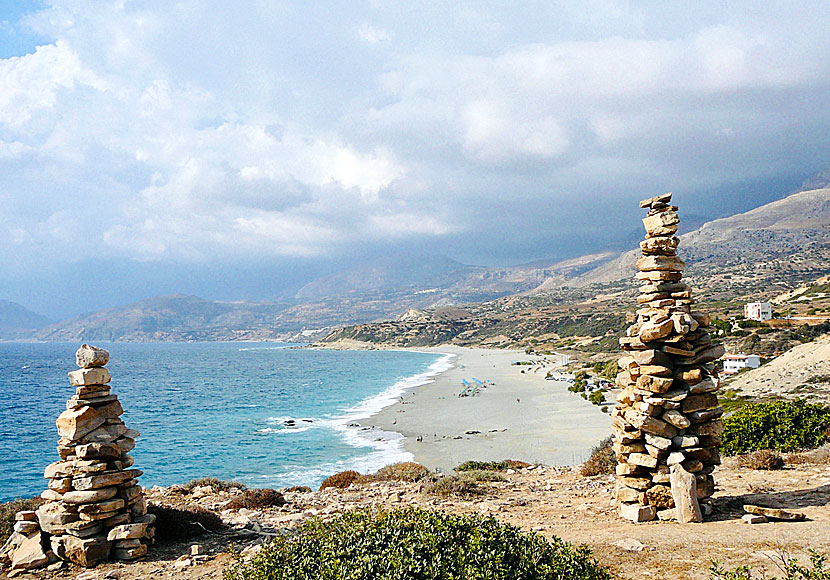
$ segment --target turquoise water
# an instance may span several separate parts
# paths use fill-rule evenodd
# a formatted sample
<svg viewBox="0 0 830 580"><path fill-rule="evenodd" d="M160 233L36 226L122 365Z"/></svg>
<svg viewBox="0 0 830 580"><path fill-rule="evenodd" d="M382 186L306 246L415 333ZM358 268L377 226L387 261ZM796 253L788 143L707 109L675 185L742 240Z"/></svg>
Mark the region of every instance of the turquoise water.
<svg viewBox="0 0 830 580"><path fill-rule="evenodd" d="M205 475L238 480L254 487L315 486L328 475L348 468L366 472L386 464L410 458L395 434L364 433L349 424L395 401L403 392L448 367L448 357L429 353L386 351L327 351L291 348L273 343L96 343L111 352L112 391L119 396L125 411L123 421L142 434L133 453L137 467L145 472L140 481L145 486L174 484ZM0 501L39 494L44 489L43 468L57 458L55 420L74 391L65 374L74 368L74 352L79 344L38 344L0 343Z"/></svg>

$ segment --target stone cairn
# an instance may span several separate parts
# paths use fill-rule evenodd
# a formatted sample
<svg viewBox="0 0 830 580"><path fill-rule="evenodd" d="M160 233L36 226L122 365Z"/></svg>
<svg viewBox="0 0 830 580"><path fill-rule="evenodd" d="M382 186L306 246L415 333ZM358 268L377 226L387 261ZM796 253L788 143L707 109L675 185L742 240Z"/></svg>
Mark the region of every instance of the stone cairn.
<svg viewBox="0 0 830 580"><path fill-rule="evenodd" d="M3 549L14 569L34 569L62 559L87 568L112 558L119 560L131 560L143 556L153 542L155 516L147 513L147 504L137 479L144 472L131 468L135 460L127 453L134 448L138 432L127 428L120 418L123 410L117 396L111 393L109 372L105 367L109 359L108 351L84 344L76 353L76 361L80 369L68 373L71 385L76 387L75 395L68 400L65 412L61 413L56 422L60 437L57 449L61 460L46 466L44 477L49 480L48 487L40 496L47 501L35 511L19 512L16 516L15 532Z"/></svg>
<svg viewBox="0 0 830 580"><path fill-rule="evenodd" d="M635 522L674 518L682 522L702 522L703 512L711 509L710 499L715 487L712 473L720 461L719 447L723 426L717 398L718 378L713 362L724 354L723 345L711 345L709 315L691 310L693 301L689 287L681 281L685 263L675 255L679 240L675 235L680 220L675 206L670 205L671 193L640 201L640 207L649 210L643 221L647 235L641 243L642 256L637 260L638 278L643 284L639 289L637 317L619 343L627 354L618 361L621 370L615 381L622 390L612 414L615 450L618 462L616 496L622 516Z"/></svg>

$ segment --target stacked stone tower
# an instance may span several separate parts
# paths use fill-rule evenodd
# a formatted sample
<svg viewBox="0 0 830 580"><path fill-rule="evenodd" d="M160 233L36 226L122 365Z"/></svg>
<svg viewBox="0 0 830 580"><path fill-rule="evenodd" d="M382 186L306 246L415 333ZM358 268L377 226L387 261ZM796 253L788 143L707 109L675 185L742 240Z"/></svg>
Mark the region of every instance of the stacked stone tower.
<svg viewBox="0 0 830 580"><path fill-rule="evenodd" d="M77 389L56 422L60 438L56 449L62 459L46 467L44 477L49 480L48 487L41 495L47 501L34 512L21 512L17 514L18 525L14 527L20 537L14 539L19 543L11 558L13 566L19 561L21 568L33 568L55 559L64 559L82 566L93 566L108 559L130 560L145 555L153 539L153 523L156 517L147 513L147 505L137 478L142 475L142 471L131 468L134 462L128 452L133 449L139 433L128 428L120 418L123 410L117 396L111 393L109 372L105 367L109 359L108 351L83 344L75 355L79 369L68 373L70 382Z"/></svg>
<svg viewBox="0 0 830 580"><path fill-rule="evenodd" d="M619 341L626 354L619 362L621 369L616 381L622 390L612 414L614 446L617 456L617 497L623 517L636 521L677 518L681 522L702 520L701 502L705 508L714 488L713 470L720 464L719 445L723 427L716 392L718 388L717 371L712 363L724 353L722 345L712 346L709 315L692 310L693 300L690 289L681 281L685 264L676 254L679 239L675 236L680 222L676 206L671 206L671 192L641 201L639 206L649 210L643 221L647 235L641 243L642 256L637 262L637 279L641 281L636 321Z"/></svg>

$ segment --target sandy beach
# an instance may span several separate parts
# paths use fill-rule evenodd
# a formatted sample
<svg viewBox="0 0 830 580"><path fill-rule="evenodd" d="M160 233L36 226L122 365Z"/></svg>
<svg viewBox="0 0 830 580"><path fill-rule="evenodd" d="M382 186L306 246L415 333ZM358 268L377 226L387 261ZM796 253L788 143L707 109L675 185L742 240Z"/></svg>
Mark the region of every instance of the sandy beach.
<svg viewBox="0 0 830 580"><path fill-rule="evenodd" d="M568 384L565 380L545 380L547 371L559 369L554 358L531 355L516 350L497 350L444 346L422 350L453 355L452 368L436 376L432 382L415 388L403 396L399 402L360 422L362 426L400 433L405 437L404 446L421 463L432 469L448 472L463 461L515 459L550 465L572 465L584 461L595 444L610 433L610 417L595 406L567 390ZM533 361L534 365L513 365L515 361ZM465 390L476 394L459 396Z"/></svg>

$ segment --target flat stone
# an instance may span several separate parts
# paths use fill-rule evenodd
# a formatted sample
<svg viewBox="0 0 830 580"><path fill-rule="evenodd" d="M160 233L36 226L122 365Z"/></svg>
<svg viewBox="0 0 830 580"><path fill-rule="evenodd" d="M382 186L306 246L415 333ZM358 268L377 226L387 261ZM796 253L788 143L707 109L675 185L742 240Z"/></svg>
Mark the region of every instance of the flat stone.
<svg viewBox="0 0 830 580"><path fill-rule="evenodd" d="M125 503L123 499L114 498L114 499L105 500L101 502L81 505L78 508L78 514L93 514L116 511L124 507Z"/></svg>
<svg viewBox="0 0 830 580"><path fill-rule="evenodd" d="M40 493L41 498L49 502L62 500L63 494L50 489L47 489Z"/></svg>
<svg viewBox="0 0 830 580"><path fill-rule="evenodd" d="M741 519L744 523L749 524L757 524L768 523L768 518L762 515L748 514L744 514Z"/></svg>
<svg viewBox="0 0 830 580"><path fill-rule="evenodd" d="M675 410L667 410L661 415L661 419L680 429L683 429L687 427L691 424L690 420L686 418L683 414Z"/></svg>
<svg viewBox="0 0 830 580"><path fill-rule="evenodd" d="M132 479L131 475L127 472L121 471L122 472L107 473L74 479L72 483L73 487L79 491L84 491L93 490L115 486L128 480Z"/></svg>
<svg viewBox="0 0 830 580"><path fill-rule="evenodd" d="M652 486L651 478L647 477L623 476L619 476L617 480L620 484L633 489L641 491L645 491Z"/></svg>
<svg viewBox="0 0 830 580"><path fill-rule="evenodd" d="M694 475L683 469L682 465L672 465L670 469L670 475L671 491L676 510L678 522L682 523L699 522L703 521L702 513L697 498L696 479Z"/></svg>
<svg viewBox="0 0 830 580"><path fill-rule="evenodd" d="M677 429L673 426L659 419L646 415L632 411L625 412L625 419L633 426L645 432L668 438L674 437L677 433Z"/></svg>
<svg viewBox="0 0 830 580"><path fill-rule="evenodd" d="M127 549L137 547L142 544L140 539L134 538L136 539L127 539L115 541L113 545L114 550L115 549L119 548L123 549Z"/></svg>
<svg viewBox="0 0 830 580"><path fill-rule="evenodd" d="M698 383L691 385L689 390L690 394L696 394L709 393L718 390L718 386L713 379L707 377L707 378Z"/></svg>
<svg viewBox="0 0 830 580"><path fill-rule="evenodd" d="M675 255L679 242L679 238L672 236L658 236L648 238L640 242L641 251L645 254Z"/></svg>
<svg viewBox="0 0 830 580"><path fill-rule="evenodd" d="M114 443L118 438L123 436L126 433L127 429L123 424L111 424L113 425L104 424L84 436L81 440L84 443Z"/></svg>
<svg viewBox="0 0 830 580"><path fill-rule="evenodd" d="M689 429L693 435L704 436L720 436L723 432L724 428L722 419L717 420L706 423L693 424Z"/></svg>
<svg viewBox="0 0 830 580"><path fill-rule="evenodd" d="M79 520L78 522L74 522L65 526L65 533L80 538L86 538L98 535L103 531L103 526L100 522L92 521L85 521Z"/></svg>
<svg viewBox="0 0 830 580"><path fill-rule="evenodd" d="M673 384L673 379L670 377L662 377L647 375L642 375L637 378L636 387L643 390L658 394L667 392Z"/></svg>
<svg viewBox="0 0 830 580"><path fill-rule="evenodd" d="M94 408L87 406L69 410L62 412L56 421L60 436L72 440L78 440L85 435L93 431L104 424L105 418L98 413Z"/></svg>
<svg viewBox="0 0 830 580"><path fill-rule="evenodd" d="M79 515L69 507L57 502L52 502L41 505L36 511L39 526L44 531L48 533L62 532L65 525L73 522L79 520Z"/></svg>
<svg viewBox="0 0 830 580"><path fill-rule="evenodd" d="M81 368L103 367L108 363L110 356L107 350L86 344L82 344L80 348L75 352L77 366Z"/></svg>
<svg viewBox="0 0 830 580"><path fill-rule="evenodd" d="M23 510L15 513L15 521L24 521L37 522L37 513L33 510Z"/></svg>
<svg viewBox="0 0 830 580"><path fill-rule="evenodd" d="M36 534L24 540L20 546L16 549L12 555L11 567L15 570L30 570L42 567L48 564L48 557L43 549L41 535Z"/></svg>
<svg viewBox="0 0 830 580"><path fill-rule="evenodd" d="M91 368L84 368L74 371L70 371L68 374L69 379L72 386L101 385L111 382L111 377L109 371L103 367L95 367Z"/></svg>
<svg viewBox="0 0 830 580"><path fill-rule="evenodd" d="M105 520L101 520L100 523L107 529L120 525L124 524L131 523L131 515L128 513L120 513L110 517Z"/></svg>
<svg viewBox="0 0 830 580"><path fill-rule="evenodd" d="M635 266L641 271L673 271L678 272L685 270L685 263L679 258L675 256L653 255L645 255L638 259Z"/></svg>
<svg viewBox="0 0 830 580"><path fill-rule="evenodd" d="M676 282L682 279L682 272L666 271L658 271L654 271L638 272L635 277L639 280L643 281L664 282Z"/></svg>
<svg viewBox="0 0 830 580"><path fill-rule="evenodd" d="M75 396L79 398L96 398L104 396L108 396L111 392L110 386L105 384L106 385L88 385L76 387Z"/></svg>
<svg viewBox="0 0 830 580"><path fill-rule="evenodd" d="M72 536L67 536L64 542L63 550L67 559L80 566L87 567L91 567L107 560L110 554L111 547L111 543L102 537L96 537L83 539Z"/></svg>
<svg viewBox="0 0 830 580"><path fill-rule="evenodd" d="M672 443L672 439L649 433L645 433L645 439L646 443L661 450L667 450L671 447Z"/></svg>
<svg viewBox="0 0 830 580"><path fill-rule="evenodd" d="M623 550L635 552L639 552L645 549L645 547L642 543L637 540L633 538L622 538L612 543L616 546Z"/></svg>
<svg viewBox="0 0 830 580"><path fill-rule="evenodd" d="M135 448L135 440L127 437L123 437L116 440L115 442L124 453L128 452Z"/></svg>
<svg viewBox="0 0 830 580"><path fill-rule="evenodd" d="M639 208L650 208L656 204L666 204L670 202L672 197L672 192L669 192L645 199L639 202Z"/></svg>
<svg viewBox="0 0 830 580"><path fill-rule="evenodd" d="M119 459L122 453L120 447L113 443L89 443L87 444L79 445L75 448L76 456L81 459Z"/></svg>
<svg viewBox="0 0 830 580"><path fill-rule="evenodd" d="M74 504L83 504L99 502L113 498L118 492L117 488L113 487L105 487L107 488L78 491L71 491L64 494L63 501Z"/></svg>
<svg viewBox="0 0 830 580"><path fill-rule="evenodd" d="M641 326L638 336L643 343L654 341L667 336L672 332L674 327L671 319L667 319L660 323L646 323Z"/></svg>
<svg viewBox="0 0 830 580"><path fill-rule="evenodd" d="M652 365L657 365L665 367L671 367L672 365L671 358L661 351L654 349L646 349L648 350L634 351L630 355L639 366Z"/></svg>
<svg viewBox="0 0 830 580"><path fill-rule="evenodd" d="M767 507L750 504L745 504L743 507L744 511L750 514L764 516L770 519L794 521L807 519L805 513L776 508Z"/></svg>
<svg viewBox="0 0 830 580"><path fill-rule="evenodd" d="M149 524L145 523L135 523L131 524L126 524L117 526L110 530L106 538L111 541L145 537Z"/></svg>
<svg viewBox="0 0 830 580"><path fill-rule="evenodd" d="M681 408L684 413L688 413L717 407L718 403L717 396L711 393L703 393L705 394L691 395L685 398L682 403Z"/></svg>
<svg viewBox="0 0 830 580"><path fill-rule="evenodd" d="M615 468L616 474L622 476L634 475L642 473L645 469L640 466L626 463L618 463Z"/></svg>
<svg viewBox="0 0 830 580"><path fill-rule="evenodd" d="M648 468L652 468L656 467L657 463L657 459L648 454L640 453L633 453L629 455L627 463L633 465L637 465Z"/></svg>
<svg viewBox="0 0 830 580"><path fill-rule="evenodd" d="M90 406L97 407L115 401L118 399L117 395L111 394L98 397L90 397L82 398L75 396L66 401L66 408L71 409L86 406Z"/></svg>
<svg viewBox="0 0 830 580"><path fill-rule="evenodd" d="M621 503L639 502L643 493L643 492L637 490L626 486L618 486L616 490L615 496L617 501Z"/></svg>
<svg viewBox="0 0 830 580"><path fill-rule="evenodd" d="M122 406L117 399L107 404L97 408L98 413L106 419L114 419L120 416L124 411Z"/></svg>
<svg viewBox="0 0 830 580"><path fill-rule="evenodd" d="M15 532L28 536L29 535L40 529L39 524L35 521L15 521L13 528Z"/></svg>
<svg viewBox="0 0 830 580"><path fill-rule="evenodd" d="M672 370L664 365L643 365L639 367L640 373L642 375L646 375L667 377L672 375Z"/></svg>
<svg viewBox="0 0 830 580"><path fill-rule="evenodd" d="M655 519L656 515L656 509L652 506L645 506L634 503L620 504L620 515L624 518L637 523L651 521Z"/></svg>
<svg viewBox="0 0 830 580"><path fill-rule="evenodd" d="M677 520L677 511L675 507L670 509L663 509L657 511L657 518L662 521L673 521Z"/></svg>
<svg viewBox="0 0 830 580"><path fill-rule="evenodd" d="M717 407L718 408L696 411L686 414L689 420L694 423L699 423L711 421L720 418L724 412L723 408Z"/></svg>
<svg viewBox="0 0 830 580"><path fill-rule="evenodd" d="M117 548L113 550L113 555L116 560L133 560L145 555L147 552L147 545L143 544L133 548Z"/></svg>

